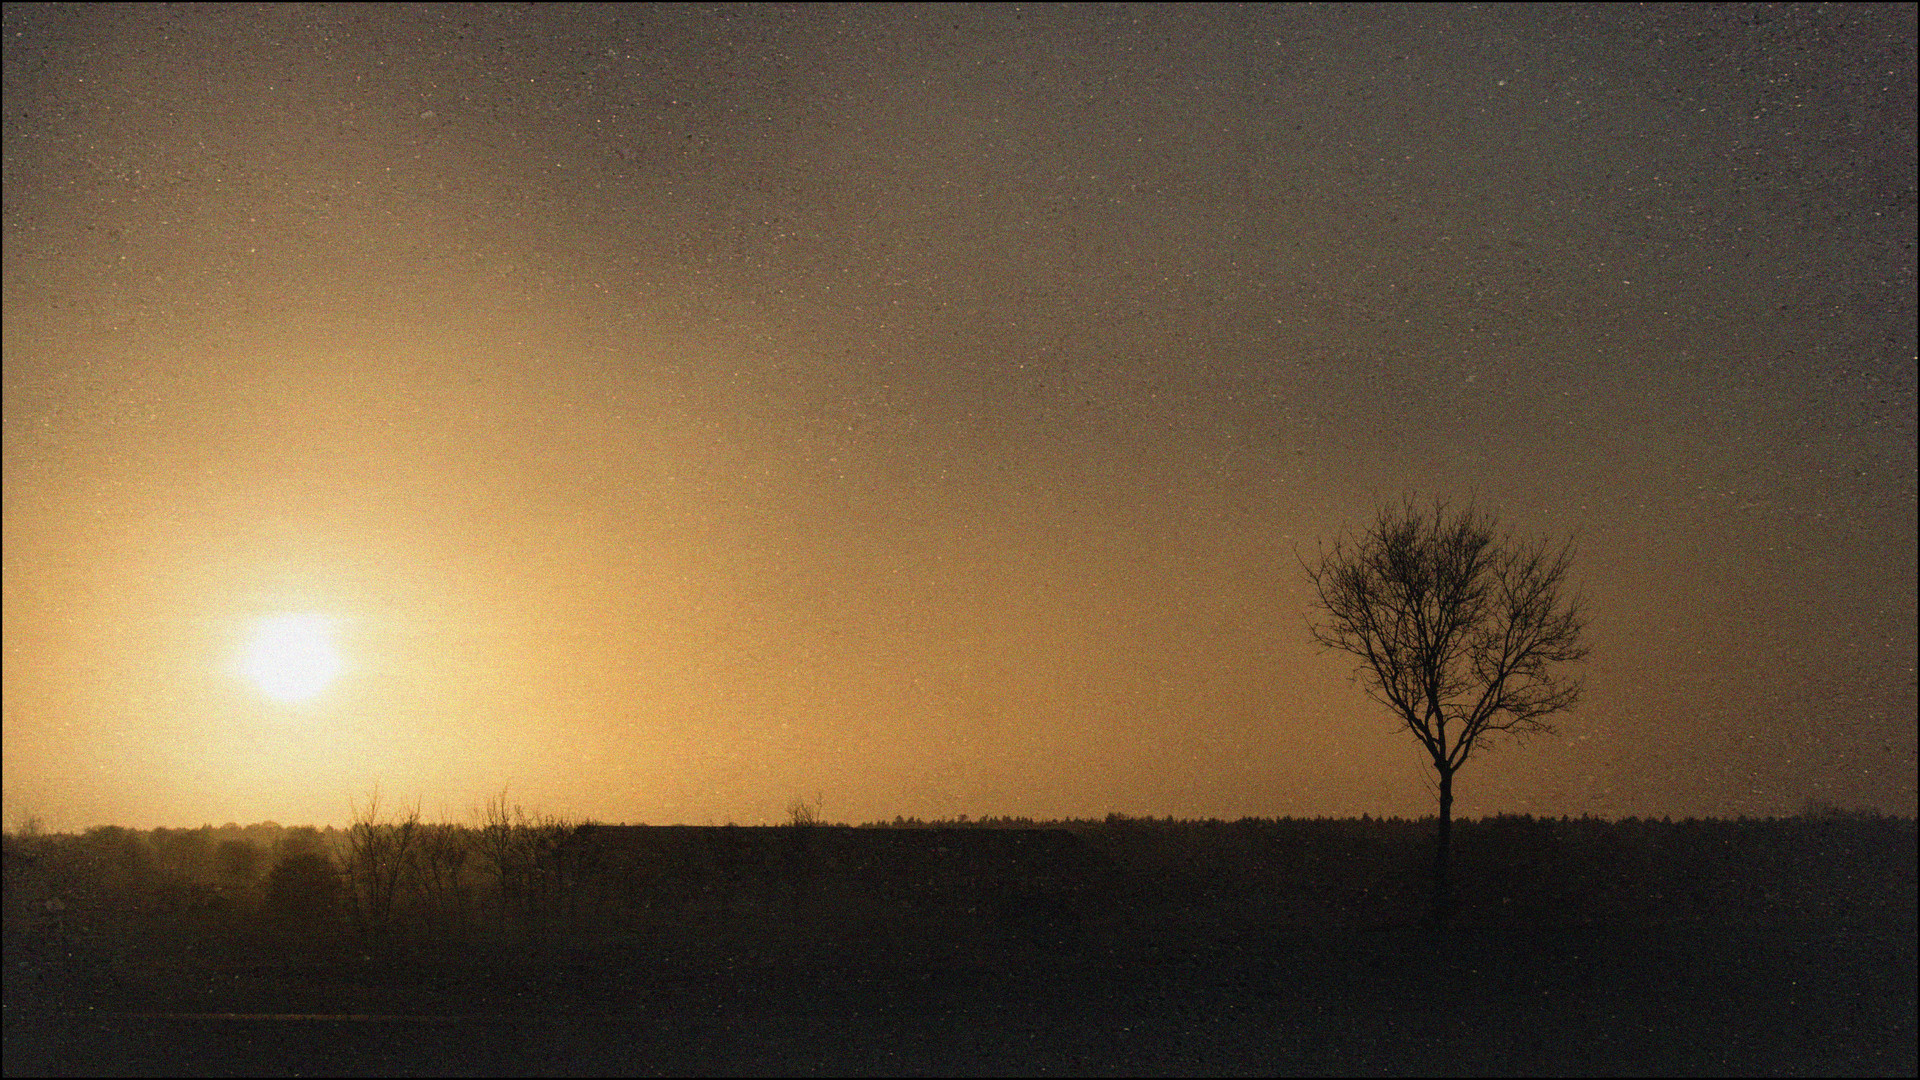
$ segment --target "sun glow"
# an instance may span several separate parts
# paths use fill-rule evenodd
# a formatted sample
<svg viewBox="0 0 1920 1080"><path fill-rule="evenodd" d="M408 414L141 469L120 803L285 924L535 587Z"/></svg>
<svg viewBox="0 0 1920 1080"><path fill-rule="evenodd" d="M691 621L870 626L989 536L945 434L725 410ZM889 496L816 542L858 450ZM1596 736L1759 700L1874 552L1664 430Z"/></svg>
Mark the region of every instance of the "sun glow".
<svg viewBox="0 0 1920 1080"><path fill-rule="evenodd" d="M255 627L240 661L243 674L266 696L289 705L308 701L319 695L339 674L344 664L331 639L335 621L323 615L291 614L262 619Z"/></svg>

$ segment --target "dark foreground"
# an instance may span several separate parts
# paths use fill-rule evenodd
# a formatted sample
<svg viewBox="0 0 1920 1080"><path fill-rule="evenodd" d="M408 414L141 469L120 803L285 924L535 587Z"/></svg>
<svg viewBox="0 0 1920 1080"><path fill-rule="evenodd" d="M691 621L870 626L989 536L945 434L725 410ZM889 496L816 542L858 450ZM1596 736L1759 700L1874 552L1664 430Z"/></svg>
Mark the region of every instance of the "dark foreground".
<svg viewBox="0 0 1920 1080"><path fill-rule="evenodd" d="M860 920L846 904L681 911L642 925L560 923L468 934L461 940L187 922L147 935L8 935L4 1055L6 1074L1242 1074L1371 1074L1912 1075L1916 1050L1916 957L1910 825L1875 853L1858 846L1833 866L1810 844L1796 868L1816 879L1784 885L1777 865L1752 882L1748 863L1674 874L1646 864L1611 892L1571 876L1500 874L1488 863L1454 926L1443 934L1379 914L1408 907L1416 877L1333 893L1318 911L1287 899L1281 882L1262 895L1218 866L1110 865L1099 895L1074 894L1071 911L1049 900L1040 916L940 908L917 920Z"/></svg>
<svg viewBox="0 0 1920 1080"><path fill-rule="evenodd" d="M1007 963L866 964L859 961L674 963L615 947L590 956L543 955L474 965L357 959L330 971L210 971L159 987L139 974L57 1013L7 1010L6 1072L66 1074L887 1073L1411 1074L1564 1073L1911 1075L1915 1040L1913 944L1775 925L1701 941L1673 933L1618 939L1595 929L1515 936L1466 933L1436 947L1421 932L1392 930L1335 939L1267 935L1213 950L1124 957L1006 957Z"/></svg>

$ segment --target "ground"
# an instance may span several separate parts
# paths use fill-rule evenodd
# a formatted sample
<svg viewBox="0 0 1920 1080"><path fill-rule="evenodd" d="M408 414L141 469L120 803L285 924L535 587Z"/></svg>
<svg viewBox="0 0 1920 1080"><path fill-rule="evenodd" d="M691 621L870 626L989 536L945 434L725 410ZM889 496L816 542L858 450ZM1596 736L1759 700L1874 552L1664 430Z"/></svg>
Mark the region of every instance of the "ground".
<svg viewBox="0 0 1920 1080"><path fill-rule="evenodd" d="M147 934L7 934L6 1073L687 1074L1407 1074L1912 1075L1916 1043L1916 955L1909 825L1871 859L1856 844L1842 865L1795 864L1825 885L1777 886L1745 860L1714 867L1689 854L1690 874L1670 876L1638 859L1639 877L1603 899L1577 876L1533 880L1469 856L1461 917L1443 932L1422 924L1405 888L1353 888L1315 910L1255 888L1216 860L1184 878L1163 864L1150 876L1126 859L1101 871L1102 894L1073 894L1081 913L1009 903L971 908L933 904L908 921L849 920L846 910L744 905L661 909L631 925L558 921L452 939L268 927L236 917L179 920Z"/></svg>

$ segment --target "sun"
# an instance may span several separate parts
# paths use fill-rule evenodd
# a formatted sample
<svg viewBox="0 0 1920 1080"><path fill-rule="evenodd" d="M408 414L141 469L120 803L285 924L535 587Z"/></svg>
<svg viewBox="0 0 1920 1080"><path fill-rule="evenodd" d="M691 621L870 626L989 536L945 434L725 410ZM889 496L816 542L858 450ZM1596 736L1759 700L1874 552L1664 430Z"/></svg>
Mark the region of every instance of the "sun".
<svg viewBox="0 0 1920 1080"><path fill-rule="evenodd" d="M287 614L263 619L256 624L240 661L243 674L267 697L292 705L316 698L339 674L344 664L332 641L335 619L315 614Z"/></svg>

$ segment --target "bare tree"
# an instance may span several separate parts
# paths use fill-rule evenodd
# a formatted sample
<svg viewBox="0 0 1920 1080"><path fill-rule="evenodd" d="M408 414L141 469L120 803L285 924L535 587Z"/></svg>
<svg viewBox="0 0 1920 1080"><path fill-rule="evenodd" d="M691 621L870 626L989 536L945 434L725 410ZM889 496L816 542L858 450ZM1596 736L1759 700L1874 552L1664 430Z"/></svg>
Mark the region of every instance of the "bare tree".
<svg viewBox="0 0 1920 1080"><path fill-rule="evenodd" d="M809 827L821 824L824 804L823 794L817 794L815 802L809 803L801 797L796 797L790 801L787 808L790 825L797 827Z"/></svg>
<svg viewBox="0 0 1920 1080"><path fill-rule="evenodd" d="M438 926L460 932L465 930L467 918L467 888L462 874L470 852L465 831L455 824L445 821L420 826L417 844L416 872L429 918Z"/></svg>
<svg viewBox="0 0 1920 1080"><path fill-rule="evenodd" d="M475 814L480 820L474 836L482 864L495 878L503 921L515 908L525 915L548 914L572 900L575 874L574 853L565 842L578 826L566 817L526 811L521 805L510 803L505 787L498 797L491 797Z"/></svg>
<svg viewBox="0 0 1920 1080"><path fill-rule="evenodd" d="M1437 498L1429 509L1411 500L1382 510L1365 534L1341 540L1314 565L1303 564L1317 594L1311 638L1322 646L1360 659L1356 674L1374 700L1388 707L1420 741L1438 778L1440 816L1434 868L1434 918L1443 925L1451 909L1449 863L1454 774L1497 734L1552 733L1546 718L1571 708L1581 695L1581 683L1560 673L1559 665L1584 659L1582 602L1568 590L1572 546L1522 542L1499 530L1496 517L1468 507L1456 511Z"/></svg>
<svg viewBox="0 0 1920 1080"><path fill-rule="evenodd" d="M526 862L530 872L528 897L532 913L545 917L557 914L564 908L570 912L575 898L576 870L576 854L566 842L577 826L565 815L533 813L518 817L516 824L528 854Z"/></svg>
<svg viewBox="0 0 1920 1080"><path fill-rule="evenodd" d="M364 810L352 804L352 823L346 834L347 848L343 858L349 894L357 921L364 930L383 930L390 924L401 881L413 873L421 827L418 803L386 821L381 818L379 788L375 785Z"/></svg>
<svg viewBox="0 0 1920 1080"><path fill-rule="evenodd" d="M489 798L483 807L475 811L478 822L475 834L478 852L495 879L502 924L506 923L510 911L523 890L527 872L520 835L515 827L516 812L524 818L524 811L509 803L505 787L498 796Z"/></svg>

